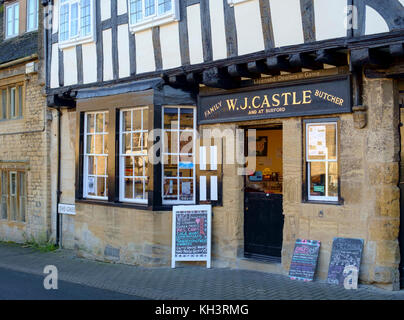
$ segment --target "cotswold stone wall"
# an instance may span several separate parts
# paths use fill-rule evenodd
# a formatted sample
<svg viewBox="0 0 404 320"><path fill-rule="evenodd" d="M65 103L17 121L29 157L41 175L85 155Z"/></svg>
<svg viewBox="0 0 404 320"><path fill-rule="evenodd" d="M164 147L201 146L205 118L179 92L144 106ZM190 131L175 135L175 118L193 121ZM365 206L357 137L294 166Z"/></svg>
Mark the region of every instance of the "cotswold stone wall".
<svg viewBox="0 0 404 320"><path fill-rule="evenodd" d="M393 80L365 80L364 103L367 107L368 123L364 129L355 129L352 114L326 116L340 118L339 147L340 177L342 204L338 205L302 203L303 163L302 159L304 143L302 118L293 118L202 126L202 128L216 128L234 131L239 127L279 123L283 124L283 166L284 196L283 209L285 217L283 237L282 264L263 264L244 259L244 228L243 177L237 174L237 165L223 165L223 206L213 208L212 231L212 266L242 268L287 274L292 256L295 241L298 237L322 241L316 278L325 280L327 275L333 237L364 238L364 249L360 274L360 281L368 283L374 283L389 289L397 289L399 256L398 244L399 218L398 157L399 148L398 125L398 108ZM153 212L80 203L76 203L76 216L63 216L64 246L77 249L81 255L97 259L150 266L169 265L171 257L171 212ZM74 204L74 161L76 125L74 112L64 112L62 119L62 187L62 202Z"/></svg>
<svg viewBox="0 0 404 320"><path fill-rule="evenodd" d="M24 242L28 238L45 239L51 235L51 222L50 209L51 205L50 192L50 176L49 145L50 137L49 122L44 120L46 113L46 100L42 93L43 88L39 83L36 72L25 76L25 64L0 71L0 78L2 85L15 81L16 77L23 77L26 87L25 104L22 119L0 121L0 168L9 169L22 169L26 171L27 200L26 205L26 222L16 222L0 219L0 241L8 241Z"/></svg>

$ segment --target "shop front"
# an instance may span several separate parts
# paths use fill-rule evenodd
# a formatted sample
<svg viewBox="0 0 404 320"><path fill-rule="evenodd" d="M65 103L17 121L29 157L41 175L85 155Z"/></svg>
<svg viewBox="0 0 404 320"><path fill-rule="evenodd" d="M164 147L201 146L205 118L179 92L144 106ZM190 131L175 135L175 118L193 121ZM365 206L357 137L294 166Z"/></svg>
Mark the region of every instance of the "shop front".
<svg viewBox="0 0 404 320"><path fill-rule="evenodd" d="M363 97L367 110L359 117L352 101L351 75L345 67L326 70L294 74L294 80L289 75L242 81L238 88L229 90L201 87L199 92L169 86L161 79L153 79L99 89L79 89L75 95L76 108L61 110L61 203L75 203L75 214L61 214L62 245L76 250L82 256L109 261L148 266L171 265L172 209L174 205L211 204L213 208L212 225L212 267L229 267L287 274L296 240L300 238L321 241L321 246L316 277L326 279L334 237L358 238L365 240L360 275L361 281L390 287L397 284L399 259L398 252L399 207L398 176L398 106L395 83L392 79L364 79Z"/></svg>

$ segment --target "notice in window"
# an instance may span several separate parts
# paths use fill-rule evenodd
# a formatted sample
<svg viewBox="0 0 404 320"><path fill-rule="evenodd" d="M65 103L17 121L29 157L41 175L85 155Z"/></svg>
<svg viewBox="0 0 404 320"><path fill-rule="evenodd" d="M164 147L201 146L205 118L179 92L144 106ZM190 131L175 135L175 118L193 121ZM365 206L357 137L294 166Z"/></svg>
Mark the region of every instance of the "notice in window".
<svg viewBox="0 0 404 320"><path fill-rule="evenodd" d="M309 142L308 155L311 156L325 156L326 154L326 126L321 125L321 126L315 125L317 126L309 126Z"/></svg>

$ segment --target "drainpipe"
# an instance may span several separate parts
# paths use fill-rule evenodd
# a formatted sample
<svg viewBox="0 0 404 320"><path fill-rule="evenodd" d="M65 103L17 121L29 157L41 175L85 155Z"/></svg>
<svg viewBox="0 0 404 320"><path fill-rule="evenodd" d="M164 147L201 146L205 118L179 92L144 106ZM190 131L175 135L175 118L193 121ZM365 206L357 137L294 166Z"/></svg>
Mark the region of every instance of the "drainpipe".
<svg viewBox="0 0 404 320"><path fill-rule="evenodd" d="M59 205L62 192L61 191L61 117L62 111L61 113L60 107L57 108L58 114L58 144L57 148L58 148L58 156L57 164L58 168L57 177L57 189L56 193L57 197L56 206L56 243L61 249L62 247L62 221L61 216L58 210Z"/></svg>

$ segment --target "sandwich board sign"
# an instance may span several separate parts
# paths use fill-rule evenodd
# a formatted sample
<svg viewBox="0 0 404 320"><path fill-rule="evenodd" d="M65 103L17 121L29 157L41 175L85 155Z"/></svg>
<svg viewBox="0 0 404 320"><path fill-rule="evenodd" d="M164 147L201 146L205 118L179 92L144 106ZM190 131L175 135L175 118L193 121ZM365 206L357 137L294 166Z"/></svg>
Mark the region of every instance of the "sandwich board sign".
<svg viewBox="0 0 404 320"><path fill-rule="evenodd" d="M317 264L318 257L320 248L320 241L315 240L297 239L295 245L294 251L290 267L289 274L290 279L294 280L313 281L314 276Z"/></svg>
<svg viewBox="0 0 404 320"><path fill-rule="evenodd" d="M173 206L172 225L172 261L171 265L174 269L176 261L206 261L207 265L207 269L211 267L211 216L212 212L211 205L195 205L191 206Z"/></svg>

